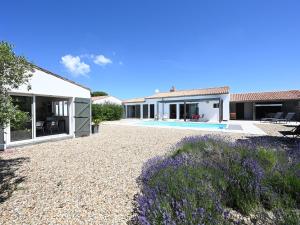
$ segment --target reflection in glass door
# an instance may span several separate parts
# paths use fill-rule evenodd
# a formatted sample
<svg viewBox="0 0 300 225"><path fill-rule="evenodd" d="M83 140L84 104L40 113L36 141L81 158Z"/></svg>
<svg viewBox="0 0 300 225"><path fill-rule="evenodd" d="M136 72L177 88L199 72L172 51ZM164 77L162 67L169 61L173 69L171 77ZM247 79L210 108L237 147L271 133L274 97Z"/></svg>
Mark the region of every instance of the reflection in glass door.
<svg viewBox="0 0 300 225"><path fill-rule="evenodd" d="M154 118L154 113L155 115L154 110L154 104L150 104L150 118Z"/></svg>
<svg viewBox="0 0 300 225"><path fill-rule="evenodd" d="M24 96L11 96L13 101L13 103L16 107L17 111L16 113L16 117L12 120L10 122L10 140L11 142L24 140L32 139L32 97Z"/></svg>
<svg viewBox="0 0 300 225"><path fill-rule="evenodd" d="M169 108L170 116L169 114L170 119L176 119L177 111L176 113L177 108L177 105L175 104L171 104L170 103Z"/></svg>
<svg viewBox="0 0 300 225"><path fill-rule="evenodd" d="M148 104L143 104L143 118L148 118Z"/></svg>
<svg viewBox="0 0 300 225"><path fill-rule="evenodd" d="M199 114L199 110L198 105L197 103L187 103L185 107L186 107L186 119L192 119L193 114L194 115L198 115ZM180 119L184 119L184 104L180 104Z"/></svg>

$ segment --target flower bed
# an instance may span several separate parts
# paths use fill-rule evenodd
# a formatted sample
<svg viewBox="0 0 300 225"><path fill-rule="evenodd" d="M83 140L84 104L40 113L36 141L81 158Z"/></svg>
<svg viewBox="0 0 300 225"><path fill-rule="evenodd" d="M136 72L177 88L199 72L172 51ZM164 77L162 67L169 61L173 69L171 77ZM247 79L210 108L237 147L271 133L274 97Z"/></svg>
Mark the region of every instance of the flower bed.
<svg viewBox="0 0 300 225"><path fill-rule="evenodd" d="M133 222L139 224L233 224L237 223L246 224L299 224L300 218L299 212L300 204L300 148L285 150L277 145L262 141L248 141L241 143L233 143L216 136L187 137L181 141L172 154L164 157L158 157L150 160L145 164L141 175L138 180L142 192L135 197L135 215Z"/></svg>

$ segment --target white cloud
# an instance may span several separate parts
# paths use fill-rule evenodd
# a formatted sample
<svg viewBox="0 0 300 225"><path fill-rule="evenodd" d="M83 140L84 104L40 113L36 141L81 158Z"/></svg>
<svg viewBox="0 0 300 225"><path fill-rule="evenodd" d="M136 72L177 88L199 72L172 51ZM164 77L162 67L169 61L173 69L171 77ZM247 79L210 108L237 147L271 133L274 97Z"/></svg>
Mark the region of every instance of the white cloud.
<svg viewBox="0 0 300 225"><path fill-rule="evenodd" d="M160 92L159 89L155 89L155 93L159 93Z"/></svg>
<svg viewBox="0 0 300 225"><path fill-rule="evenodd" d="M93 62L98 65L103 66L108 65L106 64L111 64L112 62L112 60L108 58L107 58L103 55L95 55L94 57L93 55L93 60L94 58Z"/></svg>
<svg viewBox="0 0 300 225"><path fill-rule="evenodd" d="M69 54L62 57L61 58L61 63L74 75L85 75L90 72L90 66L87 64L81 61L80 57L78 56L73 56Z"/></svg>

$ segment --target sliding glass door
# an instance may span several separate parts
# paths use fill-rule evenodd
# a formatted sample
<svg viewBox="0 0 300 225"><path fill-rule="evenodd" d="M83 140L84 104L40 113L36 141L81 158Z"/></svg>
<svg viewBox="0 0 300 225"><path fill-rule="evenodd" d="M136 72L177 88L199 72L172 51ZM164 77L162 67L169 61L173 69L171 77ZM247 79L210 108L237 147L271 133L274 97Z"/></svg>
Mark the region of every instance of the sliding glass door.
<svg viewBox="0 0 300 225"><path fill-rule="evenodd" d="M50 135L67 134L70 132L69 115L69 98L48 97L36 96L35 97L29 96L24 96L12 95L11 98L16 110L16 116L10 122L10 131L6 133L8 133L8 138L9 142L12 142L28 140L38 137Z"/></svg>
<svg viewBox="0 0 300 225"><path fill-rule="evenodd" d="M143 104L143 118L148 118L148 104Z"/></svg>
<svg viewBox="0 0 300 225"><path fill-rule="evenodd" d="M177 105L175 104L170 104L169 107L170 114L169 117L171 119L176 119L177 113Z"/></svg>
<svg viewBox="0 0 300 225"><path fill-rule="evenodd" d="M180 119L184 119L184 112L185 112L184 108L185 106L186 108L186 119L192 119L193 114L194 115L198 115L199 111L198 104L196 103L188 103L184 106L184 104L180 104Z"/></svg>
<svg viewBox="0 0 300 225"><path fill-rule="evenodd" d="M64 134L69 134L69 120L68 99L66 98L48 97L36 96L36 121L35 125L36 133L36 137L47 136L51 135Z"/></svg>
<svg viewBox="0 0 300 225"><path fill-rule="evenodd" d="M26 96L11 96L13 101L13 103L16 107L17 113L16 112L16 117L12 120L10 122L10 140L11 142L32 139L32 97Z"/></svg>
<svg viewBox="0 0 300 225"><path fill-rule="evenodd" d="M154 104L150 104L150 118L154 118L154 113L155 115L154 111L155 107L154 109Z"/></svg>
<svg viewBox="0 0 300 225"><path fill-rule="evenodd" d="M140 118L141 116L141 106L139 105L128 105L127 108L127 118Z"/></svg>

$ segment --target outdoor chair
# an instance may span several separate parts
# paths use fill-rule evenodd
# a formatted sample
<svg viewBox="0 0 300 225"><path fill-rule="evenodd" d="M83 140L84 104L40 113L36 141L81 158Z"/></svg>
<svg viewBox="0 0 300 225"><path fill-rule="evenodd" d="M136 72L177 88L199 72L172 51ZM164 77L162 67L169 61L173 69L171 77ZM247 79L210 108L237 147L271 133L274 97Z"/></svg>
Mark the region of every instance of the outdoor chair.
<svg viewBox="0 0 300 225"><path fill-rule="evenodd" d="M43 134L45 134L45 132L44 121L36 121L36 131L42 131Z"/></svg>
<svg viewBox="0 0 300 225"><path fill-rule="evenodd" d="M298 126L289 131L280 131L281 134L285 137L289 136L290 135L294 136L293 137L293 138L300 137L300 125L298 125Z"/></svg>
<svg viewBox="0 0 300 225"><path fill-rule="evenodd" d="M195 122L203 120L204 116L204 114L193 114L191 120L191 121L195 121Z"/></svg>
<svg viewBox="0 0 300 225"><path fill-rule="evenodd" d="M167 120L169 118L168 115L169 114L164 114L162 118L162 120Z"/></svg>
<svg viewBox="0 0 300 225"><path fill-rule="evenodd" d="M47 131L50 131L50 135L51 133L52 135L53 131L59 131L58 122L59 121L54 120L56 121L48 121L46 124Z"/></svg>
<svg viewBox="0 0 300 225"><path fill-rule="evenodd" d="M190 120L195 121L199 121L200 117L201 116L197 114L193 114L192 117L192 119Z"/></svg>
<svg viewBox="0 0 300 225"><path fill-rule="evenodd" d="M278 123L279 122L283 122L288 123L286 122L291 122L291 121L295 115L295 113L294 112L290 112L284 117L286 118L280 119L273 119L272 122Z"/></svg>
<svg viewBox="0 0 300 225"><path fill-rule="evenodd" d="M284 112L278 112L273 116L275 117L261 118L260 122L265 122L269 121L270 122L274 120L275 119L280 119L282 117L283 113Z"/></svg>

